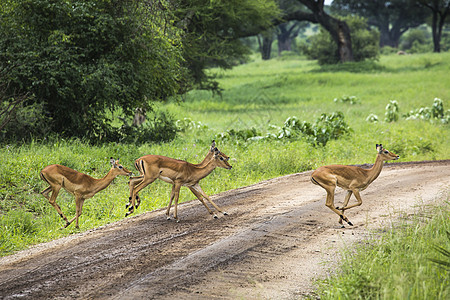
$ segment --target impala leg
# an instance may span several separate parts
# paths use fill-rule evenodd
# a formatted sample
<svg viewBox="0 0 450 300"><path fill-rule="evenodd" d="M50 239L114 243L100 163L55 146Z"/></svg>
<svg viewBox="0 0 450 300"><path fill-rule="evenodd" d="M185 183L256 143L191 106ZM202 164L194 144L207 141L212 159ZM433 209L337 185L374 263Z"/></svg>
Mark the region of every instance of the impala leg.
<svg viewBox="0 0 450 300"><path fill-rule="evenodd" d="M338 209L342 211L342 215L343 213L344 215L345 209L347 209L347 206L350 198L352 194L352 191L350 190L348 190L346 195L344 201L342 208L336 207L336 209ZM339 221L340 224L342 224L342 218L340 218Z"/></svg>
<svg viewBox="0 0 450 300"><path fill-rule="evenodd" d="M172 189L171 191L169 204L166 211L167 220L170 220L170 209L172 205L172 202L174 198L175 194L175 184L172 185Z"/></svg>
<svg viewBox="0 0 450 300"><path fill-rule="evenodd" d="M213 215L214 214L213 212L207 205L204 201L202 195L198 192L192 187L189 187L189 188L191 191L199 200L205 207L208 210L209 214ZM214 215L215 218L218 218L216 217L218 216Z"/></svg>
<svg viewBox="0 0 450 300"><path fill-rule="evenodd" d="M64 226L64 228L68 227L74 220L76 224L75 226L78 230L79 228L79 217L82 213L82 208L84 203L84 199L79 197L76 197L75 204L76 202L76 213L74 217Z"/></svg>
<svg viewBox="0 0 450 300"><path fill-rule="evenodd" d="M156 180L157 176L155 177L145 178L137 184L134 188L132 192L131 201L131 205L129 206L129 210L126 214L125 216L127 216L134 212L135 204L135 200L139 192L144 188Z"/></svg>
<svg viewBox="0 0 450 300"><path fill-rule="evenodd" d="M56 202L56 199L59 193L61 186L50 186L42 192L41 193L44 197L48 199L49 203L55 208L62 219L66 221L66 223L68 223L68 219L67 218L63 213L60 207ZM49 197L49 192L52 191L51 197Z"/></svg>
<svg viewBox="0 0 450 300"><path fill-rule="evenodd" d="M330 188L326 188L327 192L326 206L340 216L340 218L347 222L348 224L352 226L353 224L349 221L347 217L337 209L335 208L334 203L334 197L335 187L328 187Z"/></svg>
<svg viewBox="0 0 450 300"><path fill-rule="evenodd" d="M132 198L133 190L137 184L138 185L143 180L144 176L139 176L135 177L130 177L129 184L130 194L129 198L129 202L126 206L127 209L132 203ZM136 199L137 205L136 203L136 207L137 209L140 204L140 199L138 195L136 195Z"/></svg>
<svg viewBox="0 0 450 300"><path fill-rule="evenodd" d="M173 192L174 200L174 218L178 223L179 221L179 220L177 216L177 208L179 197L179 192L181 187L181 183L177 183L177 181L174 185L174 194Z"/></svg>
<svg viewBox="0 0 450 300"><path fill-rule="evenodd" d="M357 200L357 203L353 204L349 206L345 206L342 208L348 209L358 206L360 206L362 204L362 200L360 194L358 190L353 190L353 194L354 194Z"/></svg>
<svg viewBox="0 0 450 300"><path fill-rule="evenodd" d="M221 210L209 197L209 196L206 195L202 189L199 184L197 184L194 187L209 203L214 206L215 209L219 212L225 214L223 215L228 215L228 213ZM217 218L217 216L214 217Z"/></svg>

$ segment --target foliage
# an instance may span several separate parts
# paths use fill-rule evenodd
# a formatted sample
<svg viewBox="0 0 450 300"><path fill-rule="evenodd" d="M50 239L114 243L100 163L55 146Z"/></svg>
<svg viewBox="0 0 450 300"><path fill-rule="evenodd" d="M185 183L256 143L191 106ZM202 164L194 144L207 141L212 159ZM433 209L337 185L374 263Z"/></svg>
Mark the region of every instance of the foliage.
<svg viewBox="0 0 450 300"><path fill-rule="evenodd" d="M175 17L180 27L184 29L183 44L183 55L187 69L189 70L188 79L184 79L186 85L218 92L220 91L217 81L204 70L209 67L219 67L227 69L244 60L246 55L250 53L248 47L243 44L239 38L257 34L265 28L270 27L273 19L277 18L279 12L274 0L232 0L222 1L196 0L192 1L178 0L176 6Z"/></svg>
<svg viewBox="0 0 450 300"><path fill-rule="evenodd" d="M347 103L351 105L357 104L361 102L356 96L343 96L340 98L334 98L334 102L337 103Z"/></svg>
<svg viewBox="0 0 450 300"><path fill-rule="evenodd" d="M420 119L428 121L439 120L441 123L446 124L450 123L450 110L444 111L443 101L439 98L435 98L432 107L422 107L411 111L402 116L408 120L413 120Z"/></svg>
<svg viewBox="0 0 450 300"><path fill-rule="evenodd" d="M197 130L203 130L208 129L208 126L204 124L199 121L195 121L189 118L186 118L175 121L177 122L174 123L178 130L183 132Z"/></svg>
<svg viewBox="0 0 450 300"><path fill-rule="evenodd" d="M427 28L418 28L414 29L410 29L402 38L400 44L400 48L403 50L410 50L414 47L417 47L417 45L427 45L429 48L430 46L429 51L431 51L431 37L430 33L425 29ZM418 52L413 52L414 50L412 51L408 51L412 53L416 53Z"/></svg>
<svg viewBox="0 0 450 300"><path fill-rule="evenodd" d="M448 229L450 225L449 212L449 202L434 208L423 209L410 216L395 223L393 227L384 233L376 233L354 250L346 251L341 260L338 267L339 271L323 281L318 282L319 290L318 295L320 299L447 299L450 295L450 281L448 263L449 252L439 253L443 247L438 247L439 251L430 250L430 245L448 245ZM432 263L431 259L442 264Z"/></svg>
<svg viewBox="0 0 450 300"><path fill-rule="evenodd" d="M370 113L366 119L367 122L373 123L377 123L379 121L378 116L372 113L371 114Z"/></svg>
<svg viewBox="0 0 450 300"><path fill-rule="evenodd" d="M353 54L355 61L374 60L378 59L379 55L379 48L378 44L379 38L379 33L373 29L368 29L368 27L365 19L357 16L343 17L342 19L347 23L350 28L352 44ZM318 60L319 64L335 64L339 62L339 55L337 46L328 32L321 28L319 34L310 37L310 44L302 47L304 52L308 58Z"/></svg>
<svg viewBox="0 0 450 300"><path fill-rule="evenodd" d="M448 270L446 271L450 271L450 250L445 249L445 248L438 245L435 245L434 247L437 252L442 254L444 257L443 259L429 258L430 260L439 265ZM448 242L447 240L447 245L449 245L450 243L450 231L446 231Z"/></svg>
<svg viewBox="0 0 450 300"><path fill-rule="evenodd" d="M299 133L306 135L308 141L314 145L324 146L331 140L335 140L342 136L350 133L351 129L344 120L344 116L342 112L333 112L332 114L328 115L324 113L317 119L315 123L310 123L305 121L301 122L295 117L291 117L286 120L278 135L278 138L288 137L287 138L293 137Z"/></svg>
<svg viewBox="0 0 450 300"><path fill-rule="evenodd" d="M398 102L395 100L391 100L387 105L385 111L385 118L384 120L389 123L398 121L399 117L399 111Z"/></svg>
<svg viewBox="0 0 450 300"><path fill-rule="evenodd" d="M0 135L3 141L23 140L29 140L34 136L39 136L44 137L50 132L49 117L46 116L43 104L39 103L32 103L25 106L22 104L18 105L15 110L11 112L9 121L1 131L0 129ZM10 103L8 100L0 104L0 109L3 107L7 107Z"/></svg>
<svg viewBox="0 0 450 300"><path fill-rule="evenodd" d="M4 68L13 63L18 67L12 69L8 89L28 92L35 97L30 102L44 109L46 117L52 131L67 136L85 137L91 140L111 139L116 136L111 120L108 116L113 112L119 110L126 116L132 116L136 107L148 108L149 102L167 98L180 90L179 82L183 76L180 30L170 22L170 4L165 1L157 1L147 6L145 1L92 0L84 1L24 0L26 1L8 1L1 6L0 49L0 67Z"/></svg>
<svg viewBox="0 0 450 300"><path fill-rule="evenodd" d="M367 18L369 26L377 26L380 33L380 45L383 47L388 46L397 48L401 36L411 28L417 27L424 23L429 13L421 7L417 5L417 1L413 0L384 0L370 1L348 0L334 0L331 5L331 11L344 15L348 15L355 14Z"/></svg>
<svg viewBox="0 0 450 300"><path fill-rule="evenodd" d="M150 143L158 143L172 141L179 130L173 117L169 114L162 111L155 111L151 119L147 119L143 125L139 127L133 126L125 122L117 132L118 138L121 142L137 144Z"/></svg>

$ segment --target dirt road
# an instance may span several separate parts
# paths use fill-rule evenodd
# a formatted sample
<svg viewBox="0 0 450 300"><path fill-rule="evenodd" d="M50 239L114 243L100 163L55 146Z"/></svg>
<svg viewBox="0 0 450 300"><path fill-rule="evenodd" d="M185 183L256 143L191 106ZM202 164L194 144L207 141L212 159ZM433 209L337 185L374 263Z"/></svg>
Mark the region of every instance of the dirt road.
<svg viewBox="0 0 450 300"><path fill-rule="evenodd" d="M313 279L325 276L329 267L334 268L339 257L337 250L351 246L367 236L372 229L390 226L402 214L414 214L421 205L441 202L450 196L450 160L433 162L386 165L380 176L362 193L363 205L345 212L355 226L340 229L337 216L324 205L325 191L311 183L307 172L281 177L213 196L214 201L230 214L213 220L198 200L179 205L180 223L166 220L163 209L140 215L91 231L37 246L31 249L0 259L0 299L7 299L200 299L298 299L311 293ZM342 202L345 193L338 188L336 205Z"/></svg>

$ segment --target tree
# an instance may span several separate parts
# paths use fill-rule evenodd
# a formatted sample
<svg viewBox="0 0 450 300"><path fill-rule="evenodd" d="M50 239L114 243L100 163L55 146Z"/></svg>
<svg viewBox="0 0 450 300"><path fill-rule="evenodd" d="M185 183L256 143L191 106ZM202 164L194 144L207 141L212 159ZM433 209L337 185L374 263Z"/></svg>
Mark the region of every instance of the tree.
<svg viewBox="0 0 450 300"><path fill-rule="evenodd" d="M349 25L352 37L353 53L355 61L363 61L367 59L377 59L379 55L379 48L378 44L379 38L379 32L375 29L369 30L365 19L357 16L348 16L344 20ZM339 62L339 56L336 54L338 50L336 45L327 31L321 28L319 34L315 35L310 38L311 42L309 46L304 47L303 51L310 58L318 60L319 64L334 64Z"/></svg>
<svg viewBox="0 0 450 300"><path fill-rule="evenodd" d="M7 68L12 64L16 65L9 77L8 94L18 91L34 96L32 101L42 106L53 131L68 136L84 136L93 140L114 139L115 133L112 117L115 113L132 118L136 107L150 108L151 102L164 99L180 91L180 83L184 76L180 30L171 23L171 6L165 1L103 0L11 0L0 3L0 68Z"/></svg>
<svg viewBox="0 0 450 300"><path fill-rule="evenodd" d="M301 21L307 21L322 25L323 28L330 33L332 39L337 46L338 50L338 55L340 62L345 62L354 61L350 31L348 26L345 21L333 17L324 10L324 0L296 0L298 3L303 5L306 10L300 9L293 11L284 11L283 20L288 21L294 20Z"/></svg>
<svg viewBox="0 0 450 300"><path fill-rule="evenodd" d="M278 56L279 54L280 56L283 51L291 51L291 47L293 39L295 39L303 28L305 23L303 23L296 21L280 24L277 28L278 51Z"/></svg>
<svg viewBox="0 0 450 300"><path fill-rule="evenodd" d="M205 68L212 67L230 68L249 53L249 49L242 42L239 38L257 35L272 26L272 20L278 19L279 9L273 0L220 0L216 1L204 0L177 0L175 15L178 26L183 29L183 56L185 60L185 65L189 71L189 79L185 81L189 88L197 87L198 88L218 91L218 83L205 73Z"/></svg>
<svg viewBox="0 0 450 300"><path fill-rule="evenodd" d="M431 24L434 48L434 52L441 52L441 45L442 30L444 26L446 17L450 14L450 0L417 0L419 5L428 9L432 11L432 20Z"/></svg>
<svg viewBox="0 0 450 300"><path fill-rule="evenodd" d="M413 28L419 26L425 22L425 19L428 14L423 9L416 5L416 0L377 0L369 1L347 0L334 0L331 6L332 11L344 15L353 14L357 14L364 17L368 20L368 24L377 27L380 33L380 47L389 46L397 48L399 44L399 39L409 28Z"/></svg>

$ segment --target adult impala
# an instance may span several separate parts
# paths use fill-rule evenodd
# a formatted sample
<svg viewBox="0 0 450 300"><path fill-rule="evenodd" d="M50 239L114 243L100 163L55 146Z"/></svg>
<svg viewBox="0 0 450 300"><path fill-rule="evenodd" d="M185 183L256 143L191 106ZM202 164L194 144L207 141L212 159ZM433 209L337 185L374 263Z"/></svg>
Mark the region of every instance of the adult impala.
<svg viewBox="0 0 450 300"><path fill-rule="evenodd" d="M136 185L142 181L144 173L142 169L143 169L143 163L142 158L144 157L142 157L135 160L135 168L139 171L140 175L141 176L131 177L130 178L129 184L130 192L129 202L126 206L127 209L131 204L132 194L133 189ZM206 165L212 158L215 152L216 147L215 140L213 140L211 144L210 148L207 154L201 163L197 164L197 166L202 167ZM140 204L140 198L137 194L136 197L135 208L138 208ZM223 153L221 153L224 158L228 161L229 157L227 156Z"/></svg>
<svg viewBox="0 0 450 300"><path fill-rule="evenodd" d="M383 148L382 144L376 144L377 154L374 165L369 169L364 169L356 166L334 165L323 166L314 171L311 177L311 182L325 189L327 193L326 206L340 216L339 223L342 224L342 220L346 221L349 225L353 225L344 214L345 210L358 206L362 204L362 200L359 192L365 189L378 177L383 167L384 161L393 160L397 160L399 156ZM342 208L336 207L334 205L334 196L336 186L343 188L347 191ZM357 203L348 206L349 199L353 193L357 199Z"/></svg>
<svg viewBox="0 0 450 300"><path fill-rule="evenodd" d="M188 162L158 155L147 155L137 159L138 169L143 175L138 177L133 177L130 181L130 191L131 197L129 205L129 212L126 213L127 216L134 212L136 200L140 191L148 185L158 179L162 180L173 185L170 197L170 201L166 213L168 219L170 219L170 208L174 200L174 217L178 223L177 208L179 193L181 186L187 186L192 192L206 208L210 214L217 218L217 215L206 205L205 200L209 202L217 211L226 215L227 213L222 211L203 191L199 185L199 181L207 176L217 167L221 167L227 169L233 168L228 162L229 157L222 153L214 146L212 155L208 153L212 158L199 164L192 164Z"/></svg>
<svg viewBox="0 0 450 300"><path fill-rule="evenodd" d="M41 193L57 211L61 217L66 221L65 228L71 224L76 219L76 228L79 228L78 218L82 213L82 208L85 200L91 198L98 192L109 186L113 179L120 175L132 176L131 172L119 164L119 160L115 160L111 157L110 162L112 167L106 175L106 176L100 179L96 179L65 166L56 164L50 165L44 168L40 173L41 179L50 185L50 186L43 191ZM61 188L63 188L67 191L75 196L76 214L74 218L69 221L62 211L58 204L56 203L56 199ZM52 192L51 196L48 195Z"/></svg>

